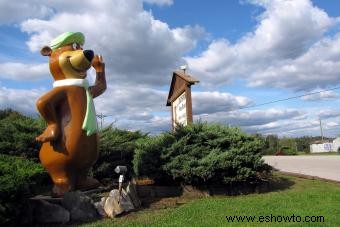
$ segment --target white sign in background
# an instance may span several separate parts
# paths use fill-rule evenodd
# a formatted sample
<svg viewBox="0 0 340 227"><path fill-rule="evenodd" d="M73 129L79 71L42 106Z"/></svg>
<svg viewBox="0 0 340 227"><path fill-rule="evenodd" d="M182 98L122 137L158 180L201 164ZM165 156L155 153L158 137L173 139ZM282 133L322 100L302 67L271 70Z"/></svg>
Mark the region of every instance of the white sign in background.
<svg viewBox="0 0 340 227"><path fill-rule="evenodd" d="M184 125L184 126L187 125L187 118L186 99L186 92L183 92L173 103L172 107L173 109L174 127L179 124Z"/></svg>

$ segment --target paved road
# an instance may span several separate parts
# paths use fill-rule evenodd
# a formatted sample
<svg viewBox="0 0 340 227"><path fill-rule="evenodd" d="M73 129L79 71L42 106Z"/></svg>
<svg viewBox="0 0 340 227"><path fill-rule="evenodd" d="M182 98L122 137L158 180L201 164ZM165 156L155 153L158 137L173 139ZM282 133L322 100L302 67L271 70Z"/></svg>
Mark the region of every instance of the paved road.
<svg viewBox="0 0 340 227"><path fill-rule="evenodd" d="M340 156L316 156L264 156L263 158L266 163L281 171L312 176L316 176L316 177L338 181L340 182Z"/></svg>

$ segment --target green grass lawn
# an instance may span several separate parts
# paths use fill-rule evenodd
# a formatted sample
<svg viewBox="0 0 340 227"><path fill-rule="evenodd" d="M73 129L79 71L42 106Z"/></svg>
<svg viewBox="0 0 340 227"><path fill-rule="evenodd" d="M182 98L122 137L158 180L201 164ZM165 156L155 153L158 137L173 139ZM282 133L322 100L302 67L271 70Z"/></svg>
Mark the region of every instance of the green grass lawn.
<svg viewBox="0 0 340 227"><path fill-rule="evenodd" d="M89 223L84 226L227 226L231 225L242 226L324 226L340 226L340 184L298 178L279 174L278 176L281 180L279 185L272 192L260 194L255 194L235 196L221 196L196 199L191 200L184 204L176 207L159 209L149 208L134 212L122 217L113 219L106 219L92 223ZM282 221L277 223L265 222L257 222L260 216L268 216L266 220L274 220L274 216L280 220L279 216L287 216L291 217L293 214L298 221L296 216L300 216L303 221L306 216L324 216L324 222L320 223L293 222L293 220L289 223ZM238 222L228 222L226 216L257 216L254 223L248 221Z"/></svg>

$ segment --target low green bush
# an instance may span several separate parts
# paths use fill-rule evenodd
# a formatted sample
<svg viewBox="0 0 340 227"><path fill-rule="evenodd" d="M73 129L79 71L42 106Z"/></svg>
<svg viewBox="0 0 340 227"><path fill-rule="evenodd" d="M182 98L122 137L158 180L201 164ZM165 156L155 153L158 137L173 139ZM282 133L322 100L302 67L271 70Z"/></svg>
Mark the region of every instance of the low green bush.
<svg viewBox="0 0 340 227"><path fill-rule="evenodd" d="M143 176L155 178L166 178L170 177L174 180L188 184L208 185L209 184L229 184L239 182L253 182L258 180L260 175L268 172L270 168L265 164L261 158L261 154L263 142L256 137L244 133L237 128L232 128L217 124L197 123L182 127L178 127L175 132L164 133L156 137L138 142L133 163L136 176Z"/></svg>
<svg viewBox="0 0 340 227"><path fill-rule="evenodd" d="M36 119L25 116L17 112L10 110L0 110L0 154L5 154L24 157L38 162L39 152L41 144L35 141L35 137L39 135L44 130L45 124L41 118Z"/></svg>
<svg viewBox="0 0 340 227"><path fill-rule="evenodd" d="M136 141L147 137L147 135L142 133L139 131L133 132L125 130L114 128L110 126L106 128L100 132L100 141L99 150L100 148L99 156L97 161L92 168L92 172L95 178L101 180L107 178L113 179L118 177L114 170L117 165L126 165L131 175L132 167L132 161L134 153L136 146Z"/></svg>
<svg viewBox="0 0 340 227"><path fill-rule="evenodd" d="M161 179L168 176L165 171L163 171L162 167L165 163L165 159L162 156L164 149L171 146L171 144L175 142L175 138L169 133L164 133L158 136L147 137L143 139L138 141L136 145L136 148L133 160L133 169L136 176L144 177L148 177L154 179Z"/></svg>
<svg viewBox="0 0 340 227"><path fill-rule="evenodd" d="M41 187L47 182L49 178L47 173L43 169L41 165L29 160L23 158L0 154L0 223L5 224L17 224L18 218L24 210L25 205L27 198L35 193Z"/></svg>

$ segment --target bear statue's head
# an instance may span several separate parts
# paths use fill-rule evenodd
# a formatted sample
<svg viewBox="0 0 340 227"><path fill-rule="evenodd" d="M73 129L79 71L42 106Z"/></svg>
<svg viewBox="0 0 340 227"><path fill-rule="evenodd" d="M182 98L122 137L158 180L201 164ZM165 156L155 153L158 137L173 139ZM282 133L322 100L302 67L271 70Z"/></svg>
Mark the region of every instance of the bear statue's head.
<svg viewBox="0 0 340 227"><path fill-rule="evenodd" d="M83 50L82 47L84 43L85 39L83 34L79 32L65 32L59 36L51 42L50 46L44 46L40 51L43 56L49 56L49 64L51 73L55 80L72 79L84 79L86 76L86 72L91 66L91 62L94 56L93 50Z"/></svg>

